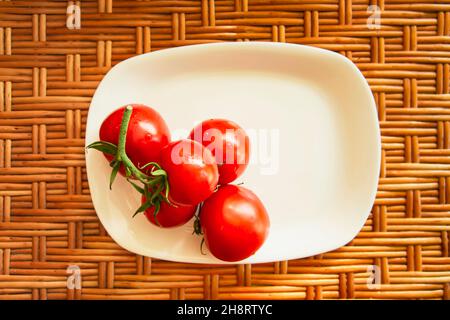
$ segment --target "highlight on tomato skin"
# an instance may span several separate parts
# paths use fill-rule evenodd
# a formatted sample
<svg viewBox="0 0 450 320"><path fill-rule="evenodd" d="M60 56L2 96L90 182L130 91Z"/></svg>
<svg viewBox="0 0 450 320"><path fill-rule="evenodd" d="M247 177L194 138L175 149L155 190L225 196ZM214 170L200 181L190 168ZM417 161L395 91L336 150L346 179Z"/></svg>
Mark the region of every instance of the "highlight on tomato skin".
<svg viewBox="0 0 450 320"><path fill-rule="evenodd" d="M188 205L196 205L205 200L213 193L217 186L219 178L218 169L215 158L209 150L199 143L194 140L183 139L169 143L169 144L161 150L160 166L167 172L167 176L170 189L169 194L169 199L177 204Z"/></svg>
<svg viewBox="0 0 450 320"><path fill-rule="evenodd" d="M144 165L150 162L159 162L161 149L171 141L171 137L169 129L165 121L157 111L150 107L142 104L131 104L133 108L126 137L126 152L130 159L137 168L141 168ZM130 104L119 108L113 112L102 122L99 133L100 140L111 143L118 146L119 134L125 107L131 105ZM112 161L115 156L104 154L108 161ZM125 171L122 164L119 172L125 176Z"/></svg>
<svg viewBox="0 0 450 320"><path fill-rule="evenodd" d="M188 138L194 140L202 144L210 150L215 157L218 165L219 173L219 184L224 185L232 182L242 175L249 163L250 147L250 143L249 138L244 129L234 122L226 119L210 119L202 122L192 129Z"/></svg>
<svg viewBox="0 0 450 320"><path fill-rule="evenodd" d="M197 208L197 206L189 206L183 205L169 204L163 200L160 204L159 210L155 216L155 207L153 206L145 210L144 214L149 221L153 224L159 227L166 228L170 228L180 226L186 223L191 220L194 216ZM145 196L142 196L142 203L146 202Z"/></svg>
<svg viewBox="0 0 450 320"><path fill-rule="evenodd" d="M250 190L241 186L231 185L220 186L215 193L204 202L200 210L199 216L201 227L206 245L213 256L221 260L229 262L236 262L247 258L254 254L263 244L267 238L270 226L270 220L267 212L261 200Z"/></svg>

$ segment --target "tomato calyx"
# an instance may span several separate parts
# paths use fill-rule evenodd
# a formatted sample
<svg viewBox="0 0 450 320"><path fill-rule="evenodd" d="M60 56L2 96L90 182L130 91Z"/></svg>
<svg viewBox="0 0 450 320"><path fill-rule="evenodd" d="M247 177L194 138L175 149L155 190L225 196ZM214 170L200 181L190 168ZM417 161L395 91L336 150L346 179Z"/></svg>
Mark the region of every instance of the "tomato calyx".
<svg viewBox="0 0 450 320"><path fill-rule="evenodd" d="M109 185L111 190L114 181L121 166L124 166L127 181L131 184L136 191L145 196L146 200L136 211L133 215L133 217L153 206L155 207L154 214L156 222L156 216L160 208L161 201L165 201L170 204L169 195L169 185L167 177L167 173L160 165L155 162L150 162L139 168L135 166L128 156L125 150L128 127L133 109L132 105L128 105L125 109L123 114L117 146L111 143L104 141L97 141L88 145L86 149L94 149L113 156L114 157L110 164L112 168ZM141 171L151 166L151 168L148 174ZM131 180L132 178L136 179L143 185L141 186Z"/></svg>
<svg viewBox="0 0 450 320"><path fill-rule="evenodd" d="M132 185L135 190L145 197L145 201L141 205L134 213L132 217L134 218L138 213L144 212L148 209L153 206L155 207L153 214L155 221L159 227L160 224L157 218L157 215L160 210L161 202L166 202L171 205L171 203L168 198L168 192L169 188L166 176L163 177L164 183L150 183L146 184L142 187L135 183L129 179L126 180ZM157 177L163 174L157 171L161 169L152 169L151 173L154 172ZM153 181L159 181L157 178ZM159 165L155 164L154 165L159 167ZM153 185L157 185L153 187Z"/></svg>

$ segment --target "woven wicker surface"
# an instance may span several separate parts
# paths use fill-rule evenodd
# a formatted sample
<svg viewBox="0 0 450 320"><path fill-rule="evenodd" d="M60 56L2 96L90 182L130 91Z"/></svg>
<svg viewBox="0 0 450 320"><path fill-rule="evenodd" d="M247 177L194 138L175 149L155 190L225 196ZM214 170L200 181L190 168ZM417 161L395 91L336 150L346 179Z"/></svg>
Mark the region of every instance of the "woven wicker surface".
<svg viewBox="0 0 450 320"><path fill-rule="evenodd" d="M416 0L248 0L124 1L101 0L81 2L81 30L66 29L66 1L0 1L0 299L189 299L258 298L305 299L340 298L415 298L448 299L450 295L450 268L449 245L450 223L450 1ZM91 202L85 171L83 140L86 116L91 98L99 82L112 65L137 54L175 46L218 41L256 41L301 43L337 51L355 62L369 82L377 102L383 142L381 177L375 206L361 233L348 245L338 250L311 258L257 265L233 266L214 266L174 263L134 255L120 248L107 234L99 222ZM82 289L67 289L68 265L77 265L81 269ZM366 24L369 4L379 6L382 11L380 29L369 29ZM381 283L379 287L367 286L371 265L378 266Z"/></svg>

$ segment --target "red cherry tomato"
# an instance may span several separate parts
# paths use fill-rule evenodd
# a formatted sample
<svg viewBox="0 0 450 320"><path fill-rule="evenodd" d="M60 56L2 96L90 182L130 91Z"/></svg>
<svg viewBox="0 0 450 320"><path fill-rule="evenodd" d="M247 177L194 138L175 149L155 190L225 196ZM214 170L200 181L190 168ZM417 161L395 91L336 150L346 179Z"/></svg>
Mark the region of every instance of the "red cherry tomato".
<svg viewBox="0 0 450 320"><path fill-rule="evenodd" d="M242 128L232 121L221 119L210 119L201 123L191 131L189 138L201 143L211 151L215 157L218 165L219 173L219 184L221 185L229 183L233 181L243 173L248 164L249 160L250 145L248 136Z"/></svg>
<svg viewBox="0 0 450 320"><path fill-rule="evenodd" d="M194 215L196 211L197 206L190 206L169 204L163 200L160 204L160 208L156 216L156 220L154 215L155 207L153 206L149 208L145 211L145 215L149 221L155 225L165 228L180 226L184 224L190 220ZM146 202L144 195L142 198L142 203Z"/></svg>
<svg viewBox="0 0 450 320"><path fill-rule="evenodd" d="M263 204L257 196L250 190L240 186L230 185L226 185L221 187L211 196L204 202L199 214L201 226L204 236L205 242L211 253L217 258L224 261L232 262L242 260L254 254L262 245L267 237L270 225L269 217Z"/></svg>
<svg viewBox="0 0 450 320"><path fill-rule="evenodd" d="M191 140L184 139L170 143L161 150L161 159L159 163L163 169L167 172L169 187L170 200L178 204L191 205L195 205L203 201L213 193L218 183L218 171L215 159L211 152L199 143Z"/></svg>
<svg viewBox="0 0 450 320"><path fill-rule="evenodd" d="M132 104L133 109L128 127L126 139L126 153L135 166L139 168L150 162L158 162L161 150L165 146L170 142L170 133L168 127L160 114L150 107L140 104ZM100 140L112 143L116 145L118 144L119 133L125 106L110 114L103 122L100 128ZM113 160L113 155L104 154L109 161ZM124 174L123 165L119 171Z"/></svg>

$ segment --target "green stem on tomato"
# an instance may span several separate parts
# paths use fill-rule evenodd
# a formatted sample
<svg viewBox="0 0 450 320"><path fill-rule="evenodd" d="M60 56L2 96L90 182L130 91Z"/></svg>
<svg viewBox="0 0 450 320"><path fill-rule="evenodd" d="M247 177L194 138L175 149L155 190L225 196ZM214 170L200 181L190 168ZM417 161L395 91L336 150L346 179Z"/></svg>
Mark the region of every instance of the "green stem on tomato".
<svg viewBox="0 0 450 320"><path fill-rule="evenodd" d="M123 162L124 164L137 179L144 183L149 183L147 182L152 178L140 171L132 162L127 155L125 150L126 144L126 139L128 128L133 108L130 104L125 108L120 129L118 143L117 160ZM158 176L156 179L161 180ZM158 182L152 182L153 184Z"/></svg>
<svg viewBox="0 0 450 320"><path fill-rule="evenodd" d="M144 185L144 189L153 188L151 187L157 186L155 191L151 194L149 198L146 197L146 202L137 210L133 216L140 212L145 207L147 202L151 206L155 206L156 208L154 212L155 216L158 213L160 205L160 194L164 188L168 189L167 173L156 163L152 162L145 164L143 168L153 164L155 166L164 173L156 176L149 176L138 169L129 158L126 153L126 138L133 108L129 105L125 107L120 128L119 135L116 159L123 164L130 171L131 175L137 178ZM166 195L166 200L170 203ZM154 203L155 200L158 203Z"/></svg>
<svg viewBox="0 0 450 320"><path fill-rule="evenodd" d="M87 149L93 148L106 154L115 155L110 164L113 169L110 178L110 189L121 166L125 169L127 180L138 192L145 196L146 200L135 213L133 217L138 213L144 211L151 206L155 206L154 215L158 213L161 201L165 201L170 204L169 195L169 186L166 171L162 169L160 165L154 162L149 162L139 169L133 163L126 153L126 141L129 124L133 109L132 105L127 105L124 110L120 127L117 147L116 145L103 141L97 141L87 146ZM134 177L144 185L141 187L128 179ZM140 171L150 166L154 166L148 174ZM161 193L165 190L164 194Z"/></svg>
<svg viewBox="0 0 450 320"><path fill-rule="evenodd" d="M125 152L126 141L126 137L128 129L129 124L131 117L133 109L131 105L129 105L125 107L123 115L119 133L118 146L118 153L117 158L119 161L123 158L128 158Z"/></svg>

